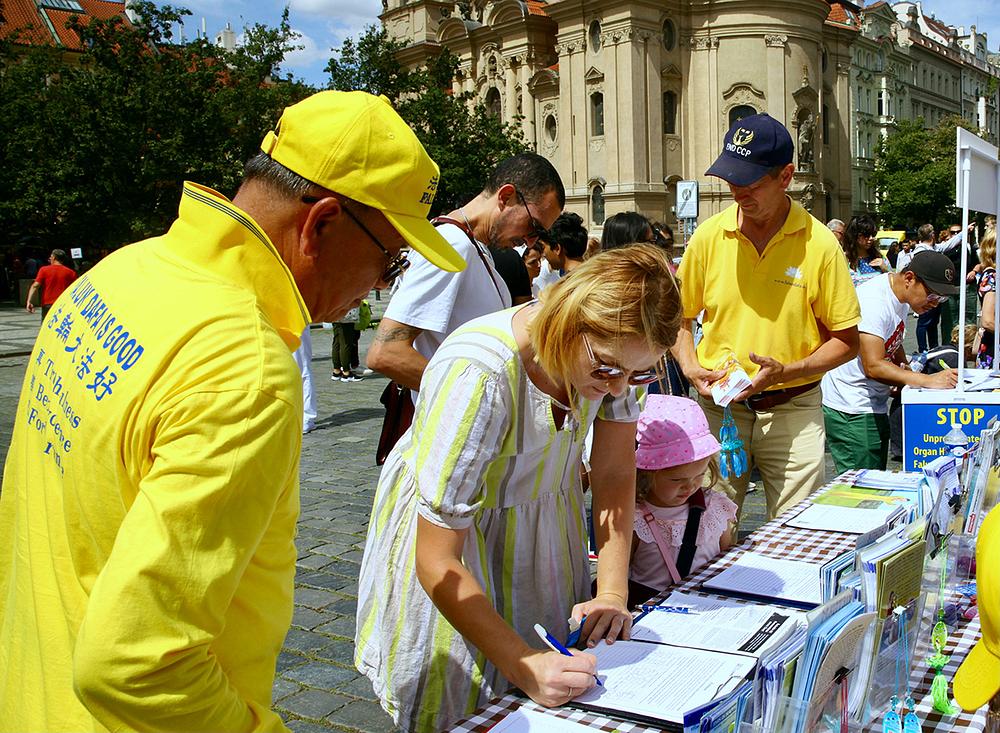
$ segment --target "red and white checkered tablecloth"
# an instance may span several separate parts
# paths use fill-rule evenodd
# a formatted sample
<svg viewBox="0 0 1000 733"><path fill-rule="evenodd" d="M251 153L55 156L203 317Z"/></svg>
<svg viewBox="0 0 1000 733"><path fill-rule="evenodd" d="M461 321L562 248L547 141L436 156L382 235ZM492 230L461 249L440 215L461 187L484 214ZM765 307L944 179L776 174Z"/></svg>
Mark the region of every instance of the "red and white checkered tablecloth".
<svg viewBox="0 0 1000 733"><path fill-rule="evenodd" d="M719 557L683 584L658 596L660 601L675 590L700 594L700 584L733 564L742 552L749 550L778 557L821 564L852 548L858 535L783 526L785 522L811 504L807 499L756 530L741 543ZM484 733L510 713L520 708L530 709L574 721L599 731L630 733L656 733L662 730L568 708L547 709L513 692L498 699L455 725L451 730L463 733ZM935 673L926 666L924 654L914 658L910 684L924 733L981 732L985 727L986 707L974 713L962 712L955 716L945 716L933 710L930 689ZM950 632L946 653L952 656L944 671L950 682L965 656L980 636L977 618ZM880 714L865 730L871 733L879 733L882 729ZM918 641L917 655L927 647ZM846 473L831 484L848 479Z"/></svg>

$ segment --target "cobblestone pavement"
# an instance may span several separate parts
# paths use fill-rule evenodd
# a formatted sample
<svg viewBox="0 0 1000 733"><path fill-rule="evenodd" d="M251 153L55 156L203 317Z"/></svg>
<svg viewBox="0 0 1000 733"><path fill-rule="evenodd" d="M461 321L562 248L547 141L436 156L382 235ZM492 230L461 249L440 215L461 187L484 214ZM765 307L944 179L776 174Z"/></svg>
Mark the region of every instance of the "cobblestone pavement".
<svg viewBox="0 0 1000 733"><path fill-rule="evenodd" d="M374 464L374 451L384 411L378 400L387 380L376 374L354 384L330 381L330 332L314 328L314 374L319 405L317 428L303 438L301 470L301 512L296 543L298 550L294 618L277 665L273 704L293 730L301 733L325 731L364 731L375 733L394 730L390 719L377 704L369 681L357 673L352 665L358 575L368 519L379 471ZM8 449L16 404L27 361L23 353L30 350L38 327L39 317L10 306L0 306L0 449L4 458ZM748 495L744 529L756 527L764 520L763 491ZM362 359L372 336L371 330L361 338ZM374 315L380 316L386 302L372 300ZM827 475L833 476L828 455Z"/></svg>

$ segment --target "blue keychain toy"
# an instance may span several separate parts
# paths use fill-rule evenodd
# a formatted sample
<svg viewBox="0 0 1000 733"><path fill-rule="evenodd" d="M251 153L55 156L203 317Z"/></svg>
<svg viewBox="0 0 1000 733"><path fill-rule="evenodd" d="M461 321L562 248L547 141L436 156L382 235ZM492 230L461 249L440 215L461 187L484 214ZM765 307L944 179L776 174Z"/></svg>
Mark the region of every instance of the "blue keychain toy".
<svg viewBox="0 0 1000 733"><path fill-rule="evenodd" d="M719 436L721 445L720 462L720 472L724 479L742 476L748 470L748 462L744 444L740 437L728 404L723 411L723 419Z"/></svg>

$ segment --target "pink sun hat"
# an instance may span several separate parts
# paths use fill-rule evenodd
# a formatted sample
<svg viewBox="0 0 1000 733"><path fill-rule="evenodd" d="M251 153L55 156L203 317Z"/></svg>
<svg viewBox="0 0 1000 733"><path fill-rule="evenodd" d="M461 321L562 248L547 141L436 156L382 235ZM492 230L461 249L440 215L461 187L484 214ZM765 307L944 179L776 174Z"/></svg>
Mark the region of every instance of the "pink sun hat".
<svg viewBox="0 0 1000 733"><path fill-rule="evenodd" d="M636 463L637 469L656 470L691 463L719 453L721 449L719 442L711 432L704 412L697 403L688 398L656 394L647 396L646 404L638 420Z"/></svg>

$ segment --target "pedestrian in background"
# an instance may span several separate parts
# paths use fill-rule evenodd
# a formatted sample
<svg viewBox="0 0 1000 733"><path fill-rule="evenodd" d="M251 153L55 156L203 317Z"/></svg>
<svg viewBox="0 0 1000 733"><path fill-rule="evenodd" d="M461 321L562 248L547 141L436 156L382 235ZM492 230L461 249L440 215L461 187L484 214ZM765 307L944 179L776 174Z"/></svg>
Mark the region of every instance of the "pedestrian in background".
<svg viewBox="0 0 1000 733"><path fill-rule="evenodd" d="M656 237L650 221L640 213L633 211L617 213L605 220L601 240L601 246L603 250L613 249L635 243L656 243Z"/></svg>
<svg viewBox="0 0 1000 733"><path fill-rule="evenodd" d="M30 287L26 300L26 309L30 314L35 311L34 301L36 293L40 292L41 317L44 321L50 309L58 298L76 279L77 272L68 266L72 262L63 249L54 249L50 254L48 260L49 264L38 269L34 281Z"/></svg>
<svg viewBox="0 0 1000 733"><path fill-rule="evenodd" d="M857 289L862 318L859 327L859 356L824 374L822 381L823 410L827 443L838 473L859 468L886 469L890 435L889 406L891 388L908 385L932 389L951 389L957 382L957 372L951 368L927 375L910 369L903 347L906 317L911 310L921 314L959 292L959 283L955 269L946 255L934 252L919 252L901 273L887 273L864 282Z"/></svg>
<svg viewBox="0 0 1000 733"><path fill-rule="evenodd" d="M354 371L360 364L359 349L359 342L361 333L359 329L360 315L360 306L350 309L341 320L332 324L332 345L331 349L332 371L331 379L346 382L358 382L360 378Z"/></svg>
<svg viewBox="0 0 1000 733"><path fill-rule="evenodd" d="M852 281L856 286L870 278L888 270L888 265L878 248L875 238L877 227L873 219L867 215L861 215L852 218L845 229L841 244L848 263Z"/></svg>
<svg viewBox="0 0 1000 733"><path fill-rule="evenodd" d="M438 265L456 270L465 264L426 220L439 181L439 169L386 99L359 92L323 91L287 108L250 162L232 201L205 186L184 183L178 218L165 234L117 250L76 281L56 304L39 333L22 388L0 498L0 728L22 731L286 731L270 702L276 661L291 620L303 409L301 377L291 354L308 322L337 320L376 285L387 286L405 266L401 250L406 244Z"/></svg>

